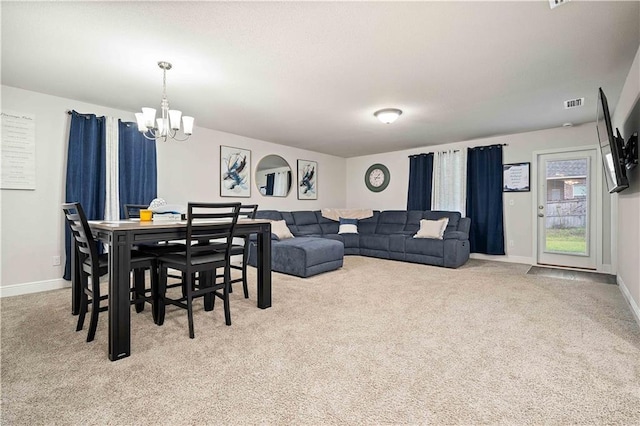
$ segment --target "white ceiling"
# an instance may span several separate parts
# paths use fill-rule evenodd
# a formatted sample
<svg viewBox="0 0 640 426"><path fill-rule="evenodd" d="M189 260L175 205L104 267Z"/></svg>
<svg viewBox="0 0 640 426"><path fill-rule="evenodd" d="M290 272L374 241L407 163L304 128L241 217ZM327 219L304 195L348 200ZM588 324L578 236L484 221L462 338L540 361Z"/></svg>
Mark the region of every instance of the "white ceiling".
<svg viewBox="0 0 640 426"><path fill-rule="evenodd" d="M597 88L602 86L613 109L640 42L640 2L587 2L576 0L551 10L547 1L525 2L14 2L2 1L2 84L129 111L138 111L141 106L159 106L162 75L156 64L159 59L174 63L167 75L170 106L196 117L195 125L344 157L356 156L561 126L564 122L581 123L594 121ZM405 112L395 124L385 125L373 118L373 112L384 107L398 107ZM585 97L585 107L564 111L563 100Z"/></svg>

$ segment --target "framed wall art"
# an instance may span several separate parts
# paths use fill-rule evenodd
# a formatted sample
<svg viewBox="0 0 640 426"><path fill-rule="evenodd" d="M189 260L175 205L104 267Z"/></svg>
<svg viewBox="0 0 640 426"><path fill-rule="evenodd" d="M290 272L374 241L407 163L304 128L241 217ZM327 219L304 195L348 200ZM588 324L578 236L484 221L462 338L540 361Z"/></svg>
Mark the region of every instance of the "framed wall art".
<svg viewBox="0 0 640 426"><path fill-rule="evenodd" d="M530 192L530 163L528 162L523 163L503 164L503 192Z"/></svg>
<svg viewBox="0 0 640 426"><path fill-rule="evenodd" d="M251 193L251 151L244 149L225 146L220 146L220 195L223 197L250 197Z"/></svg>
<svg viewBox="0 0 640 426"><path fill-rule="evenodd" d="M318 171L317 162L313 161L303 160L298 159L297 162L297 198L300 200L317 200L317 183Z"/></svg>

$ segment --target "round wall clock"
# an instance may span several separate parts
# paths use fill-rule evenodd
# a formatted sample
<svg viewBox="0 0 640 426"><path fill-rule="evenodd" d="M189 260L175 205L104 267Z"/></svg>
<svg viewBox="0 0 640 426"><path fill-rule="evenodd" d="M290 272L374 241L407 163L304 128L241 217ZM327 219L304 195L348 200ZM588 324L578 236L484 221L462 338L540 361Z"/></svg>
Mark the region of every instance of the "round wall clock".
<svg viewBox="0 0 640 426"><path fill-rule="evenodd" d="M381 164L374 164L367 169L364 177L365 183L368 189L374 192L380 192L384 190L388 185L390 181L390 173L387 167Z"/></svg>

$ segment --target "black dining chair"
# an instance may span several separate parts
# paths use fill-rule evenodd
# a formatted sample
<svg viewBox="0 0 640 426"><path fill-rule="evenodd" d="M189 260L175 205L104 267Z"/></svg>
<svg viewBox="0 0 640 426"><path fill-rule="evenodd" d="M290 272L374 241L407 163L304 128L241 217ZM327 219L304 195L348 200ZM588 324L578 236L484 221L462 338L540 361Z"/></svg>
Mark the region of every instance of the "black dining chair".
<svg viewBox="0 0 640 426"><path fill-rule="evenodd" d="M91 305L91 315L89 329L87 337L87 342L94 340L99 313L108 310L108 305L101 306L101 302L108 299L108 295L101 292L100 283L100 277L108 273L108 254L98 254L98 243L93 236L83 209L80 203L65 203L62 207L73 237L76 243L76 263L80 269L80 276L82 291L80 301L80 309L76 331L82 331L86 314ZM146 293L144 275L146 270L151 270L151 289L157 284L157 265L155 256L141 253L132 249L131 256L130 269L134 271L134 284L131 289L132 295L131 304L136 304L136 312L142 312L145 302L152 303L152 297Z"/></svg>
<svg viewBox="0 0 640 426"><path fill-rule="evenodd" d="M163 241L156 243L141 243L136 245L136 248L140 251L148 254L152 254L157 256L169 253L185 251L185 244L179 243L177 242ZM140 219L140 211L149 208L145 205L131 204L123 204L125 219Z"/></svg>
<svg viewBox="0 0 640 426"><path fill-rule="evenodd" d="M233 244L231 248L231 256L242 256L242 265L231 264L231 268L241 271L241 277L230 280L231 287L230 291L233 292L233 283L242 282L244 294L244 299L249 297L248 291L247 274L247 262L249 254L249 235L244 235L234 237L242 240L242 244ZM241 205L239 213L239 219L245 218L246 219L254 219L258 208L257 204L252 205Z"/></svg>
<svg viewBox="0 0 640 426"><path fill-rule="evenodd" d="M222 298L224 306L225 323L231 326L231 321L229 305L230 280L230 264L233 235L241 204L237 203L188 203L187 220L186 250L182 253L168 254L158 257L159 276L158 285L154 290L154 298L159 302L157 321L158 325L163 325L166 304L170 304L187 310L190 338L194 338L193 309L193 298L212 296L215 305L215 297ZM182 297L172 298L167 295L167 268L181 271L183 279L183 292ZM216 277L217 268L224 268L221 283ZM198 281L194 280L198 274Z"/></svg>

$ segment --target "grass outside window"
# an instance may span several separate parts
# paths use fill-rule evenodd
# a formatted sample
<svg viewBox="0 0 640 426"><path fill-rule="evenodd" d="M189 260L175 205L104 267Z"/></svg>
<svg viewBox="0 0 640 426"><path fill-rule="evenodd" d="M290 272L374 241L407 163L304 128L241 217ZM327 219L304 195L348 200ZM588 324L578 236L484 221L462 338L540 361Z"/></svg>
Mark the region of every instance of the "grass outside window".
<svg viewBox="0 0 640 426"><path fill-rule="evenodd" d="M580 228L550 229L546 229L546 251L567 253L586 254L587 248L586 228Z"/></svg>

